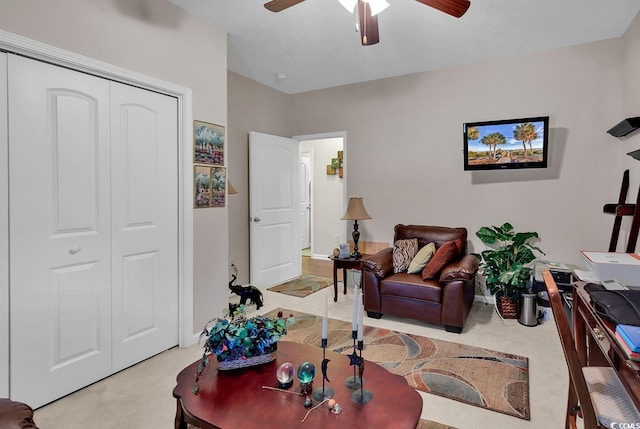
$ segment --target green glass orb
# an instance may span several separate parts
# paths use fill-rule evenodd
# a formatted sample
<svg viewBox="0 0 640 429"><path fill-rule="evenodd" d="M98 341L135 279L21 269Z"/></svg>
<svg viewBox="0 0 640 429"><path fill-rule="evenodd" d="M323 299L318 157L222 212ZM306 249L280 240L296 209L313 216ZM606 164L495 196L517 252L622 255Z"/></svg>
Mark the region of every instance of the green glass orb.
<svg viewBox="0 0 640 429"><path fill-rule="evenodd" d="M312 363L308 362L304 362L297 370L297 375L298 381L302 384L307 384L312 382L315 375L315 367Z"/></svg>

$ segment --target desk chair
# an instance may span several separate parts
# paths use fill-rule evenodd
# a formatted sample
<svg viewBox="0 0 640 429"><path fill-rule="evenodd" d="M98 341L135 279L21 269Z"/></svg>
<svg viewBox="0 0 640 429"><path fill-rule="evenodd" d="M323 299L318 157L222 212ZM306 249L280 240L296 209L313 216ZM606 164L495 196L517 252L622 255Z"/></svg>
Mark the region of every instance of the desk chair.
<svg viewBox="0 0 640 429"><path fill-rule="evenodd" d="M574 429L578 427L576 422L578 417L582 416L584 429L611 428L611 423L640 423L640 415L615 371L612 367L582 367L560 295L556 283L548 270L543 270L542 274L545 282L552 311L569 371L569 391L565 429Z"/></svg>

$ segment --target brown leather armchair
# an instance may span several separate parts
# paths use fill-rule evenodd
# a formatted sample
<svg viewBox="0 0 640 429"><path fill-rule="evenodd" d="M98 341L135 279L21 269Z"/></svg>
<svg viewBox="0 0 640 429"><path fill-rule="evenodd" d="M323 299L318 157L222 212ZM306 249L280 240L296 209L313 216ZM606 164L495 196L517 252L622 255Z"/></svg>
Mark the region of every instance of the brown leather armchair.
<svg viewBox="0 0 640 429"><path fill-rule="evenodd" d="M6 398L0 398L0 429L38 429L38 428L33 419L33 409L29 406L23 403L10 400Z"/></svg>
<svg viewBox="0 0 640 429"><path fill-rule="evenodd" d="M474 299L475 291L475 276L480 262L478 258L467 253L467 228L454 228L431 226L407 225L400 224L395 226L394 240L418 238L418 249L433 241L437 250L446 242L459 240L458 254L434 279L423 280L422 273L412 274L405 272L393 273L393 247L386 248L373 255L365 256L363 260L363 274L364 304L368 316L379 319L384 314L388 314L444 325L447 332L461 333Z"/></svg>

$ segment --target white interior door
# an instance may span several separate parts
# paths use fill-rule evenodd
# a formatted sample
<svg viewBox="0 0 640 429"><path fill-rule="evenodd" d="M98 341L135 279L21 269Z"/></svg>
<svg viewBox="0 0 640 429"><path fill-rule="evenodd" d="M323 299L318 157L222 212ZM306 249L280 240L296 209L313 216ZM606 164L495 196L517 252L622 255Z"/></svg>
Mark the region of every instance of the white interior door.
<svg viewBox="0 0 640 429"><path fill-rule="evenodd" d="M9 55L9 145L11 330L11 398L37 407L108 375L111 369L111 278L109 180L109 84L106 80L16 56Z"/></svg>
<svg viewBox="0 0 640 429"><path fill-rule="evenodd" d="M9 247L8 224L8 171L4 170L0 175L0 397L9 397L9 347L4 345L9 345L9 267L8 263ZM7 102L7 54L0 52L0 166L8 166L8 149Z"/></svg>
<svg viewBox="0 0 640 429"><path fill-rule="evenodd" d="M292 139L255 132L251 132L249 138L250 206L250 271L251 283L258 287L271 286L299 276L301 272L301 255L299 226L300 222L299 211L299 153L298 142Z"/></svg>
<svg viewBox="0 0 640 429"><path fill-rule="evenodd" d="M177 193L178 175L177 152L177 103L175 98L117 83L111 82L112 240L112 257L113 372L118 371L178 344L178 220Z"/></svg>
<svg viewBox="0 0 640 429"><path fill-rule="evenodd" d="M300 241L300 246L302 250L311 246L311 181L311 164L310 153L307 152L302 154L300 161L300 230L301 234Z"/></svg>

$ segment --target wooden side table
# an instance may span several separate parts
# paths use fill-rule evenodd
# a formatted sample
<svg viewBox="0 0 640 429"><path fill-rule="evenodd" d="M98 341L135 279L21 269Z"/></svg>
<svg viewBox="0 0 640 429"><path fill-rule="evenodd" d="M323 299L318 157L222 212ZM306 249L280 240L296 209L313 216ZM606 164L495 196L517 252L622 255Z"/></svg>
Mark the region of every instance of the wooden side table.
<svg viewBox="0 0 640 429"><path fill-rule="evenodd" d="M338 269L342 268L343 272L343 283L344 287L343 294L347 295L347 269L357 269L362 271L362 265L363 257L355 258L351 257L347 258L331 257L330 258L333 262L333 270L334 302L337 302L338 294L338 282L337 273Z"/></svg>

